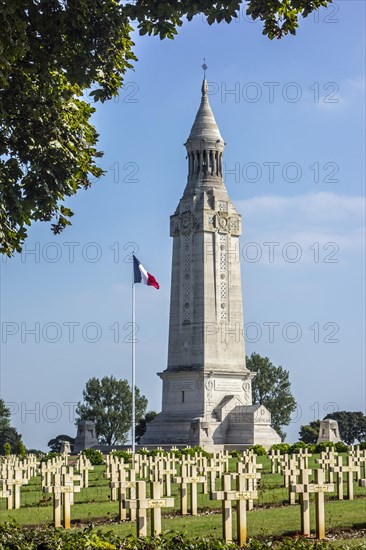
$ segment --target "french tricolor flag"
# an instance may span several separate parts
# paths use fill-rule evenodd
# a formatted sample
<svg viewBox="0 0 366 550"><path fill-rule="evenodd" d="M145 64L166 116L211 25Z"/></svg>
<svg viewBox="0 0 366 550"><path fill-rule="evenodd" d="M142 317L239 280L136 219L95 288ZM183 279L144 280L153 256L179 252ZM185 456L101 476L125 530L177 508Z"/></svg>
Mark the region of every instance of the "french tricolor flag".
<svg viewBox="0 0 366 550"><path fill-rule="evenodd" d="M147 272L146 270L136 257L134 254L133 256L134 281L134 283L141 283L146 285L156 287L154 288L159 289L159 285L154 276Z"/></svg>

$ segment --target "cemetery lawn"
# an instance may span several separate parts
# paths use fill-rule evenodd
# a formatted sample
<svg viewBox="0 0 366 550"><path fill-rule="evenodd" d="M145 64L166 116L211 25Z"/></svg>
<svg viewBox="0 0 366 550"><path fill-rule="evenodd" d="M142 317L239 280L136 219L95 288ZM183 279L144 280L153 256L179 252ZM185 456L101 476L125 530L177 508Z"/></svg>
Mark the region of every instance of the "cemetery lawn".
<svg viewBox="0 0 366 550"><path fill-rule="evenodd" d="M263 463L262 476L259 487L259 498L255 503L254 511L248 512L248 534L250 538L268 538L284 535L292 535L300 531L300 514L299 505L291 506L287 505L288 491L283 485L283 476L270 473L270 460L266 457L258 457L258 462ZM112 530L118 535L136 534L135 523L123 522L119 523L116 519L118 512L118 502L110 502L109 480L103 477L105 466L96 466L89 474L89 487L75 494L75 504L70 508L73 527L80 528L91 523L104 530ZM199 515L194 517L189 515L182 517L179 513L179 487L173 484L172 488L175 499L175 508L163 510L162 530L174 530L187 533L190 537L212 535L218 538L222 538L221 519L221 502L209 500L209 495L201 493L201 487L199 487L198 501ZM41 492L40 475L21 488L21 508L17 510L5 510L5 499L0 499L0 521L4 522L13 519L20 525L31 526L52 525L52 496ZM335 500L335 494L326 495L325 516L327 534L345 530L366 528L366 488L361 488L354 482L355 499L351 501L345 500L341 501ZM311 507L311 529L315 529L315 506L312 500ZM309 468L315 466L314 459L318 458L315 454L310 460ZM235 471L235 460L230 460L230 470ZM346 541L350 546L354 543L360 538ZM235 513L234 515L234 533L235 531Z"/></svg>

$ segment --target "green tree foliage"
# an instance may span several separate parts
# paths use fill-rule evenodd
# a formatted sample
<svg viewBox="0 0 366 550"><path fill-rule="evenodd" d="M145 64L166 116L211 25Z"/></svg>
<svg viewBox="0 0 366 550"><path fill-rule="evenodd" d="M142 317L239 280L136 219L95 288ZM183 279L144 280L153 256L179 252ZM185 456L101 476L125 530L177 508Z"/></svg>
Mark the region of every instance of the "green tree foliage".
<svg viewBox="0 0 366 550"><path fill-rule="evenodd" d="M350 445L358 441L362 441L366 440L366 416L362 412L346 411L338 411L327 415L324 419L335 419L338 423L341 440Z"/></svg>
<svg viewBox="0 0 366 550"><path fill-rule="evenodd" d="M100 379L94 377L88 380L83 391L83 403L78 403L76 410L78 416L77 421L84 420L90 420L95 422L97 436L101 444L110 445L126 443L128 433L131 428L132 418L132 393L129 384L127 380L118 380L112 376L106 376ZM135 388L136 422L140 422L146 413L147 403L146 397L142 396L138 388Z"/></svg>
<svg viewBox="0 0 366 550"><path fill-rule="evenodd" d="M6 427L10 426L10 410L7 408L3 399L0 399L0 430Z"/></svg>
<svg viewBox="0 0 366 550"><path fill-rule="evenodd" d="M10 456L11 452L11 446L9 442L6 442L3 446L3 453L1 453L5 456Z"/></svg>
<svg viewBox="0 0 366 550"><path fill-rule="evenodd" d="M299 436L300 441L302 441L307 444L316 444L318 438L320 426L320 420L309 422L311 423L307 425L304 425L300 427Z"/></svg>
<svg viewBox="0 0 366 550"><path fill-rule="evenodd" d="M157 415L158 413L155 411L148 411L144 417L145 418L141 418L135 429L136 442L140 442L140 439L145 432L146 432L146 428L147 424L153 420Z"/></svg>
<svg viewBox="0 0 366 550"><path fill-rule="evenodd" d="M27 454L37 455L35 456L39 457L42 456L44 454L42 450L33 448L31 448L27 450Z"/></svg>
<svg viewBox="0 0 366 550"><path fill-rule="evenodd" d="M272 422L272 426L284 441L285 435L281 427L288 425L291 418L291 414L296 408L296 402L291 392L291 385L289 379L289 372L281 367L275 367L267 357L263 357L256 353L252 353L251 356L246 358L246 363L249 370L256 373L252 383L253 404L260 404L265 406L271 412Z"/></svg>
<svg viewBox="0 0 366 550"><path fill-rule="evenodd" d="M17 431L14 427L9 426L0 430L0 454L4 454L4 448L5 444L10 444L11 452L15 454L17 451L18 445L21 437Z"/></svg>
<svg viewBox="0 0 366 550"><path fill-rule="evenodd" d="M10 426L10 410L6 406L5 402L0 398L0 455L4 454L4 450L5 446L10 445L10 452L16 453L18 448L19 442L21 441L21 437L15 428Z"/></svg>
<svg viewBox="0 0 366 550"><path fill-rule="evenodd" d="M17 455L21 458L25 458L27 455L26 447L25 446L21 439L18 442L16 452L17 450Z"/></svg>
<svg viewBox="0 0 366 550"><path fill-rule="evenodd" d="M72 437L67 435L59 435L54 438L50 440L47 444L50 449L50 452L55 452L59 453L61 450L61 446L63 441L67 441L70 443L71 451L73 450L73 446L74 444L75 438Z"/></svg>
<svg viewBox="0 0 366 550"><path fill-rule="evenodd" d="M189 21L196 15L203 14L209 24L232 21L243 7L242 1L230 0L213 3L208 1L174 0L168 3L151 0L137 0L129 2L110 0L13 0L0 2L0 251L10 256L16 251L20 251L27 234L27 227L34 221L56 221L50 226L56 235L69 224L73 213L65 204L65 199L90 186L92 177L99 178L103 172L95 161L103 154L96 149L98 133L89 120L95 109L82 96L88 90L93 89L90 95L94 101L105 101L117 95L125 74L136 60L131 36L134 24L140 34L158 35L161 39L174 37L185 18ZM247 14L253 19L263 21L263 33L271 39L296 33L299 17L307 17L312 11L329 4L332 0L247 0Z"/></svg>

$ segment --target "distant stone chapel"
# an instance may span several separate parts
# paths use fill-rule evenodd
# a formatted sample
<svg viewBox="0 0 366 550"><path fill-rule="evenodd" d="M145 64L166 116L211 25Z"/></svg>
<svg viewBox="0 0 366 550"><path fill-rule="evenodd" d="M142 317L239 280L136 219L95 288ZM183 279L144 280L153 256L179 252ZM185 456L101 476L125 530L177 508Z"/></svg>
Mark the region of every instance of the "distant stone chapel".
<svg viewBox="0 0 366 550"><path fill-rule="evenodd" d="M141 441L141 445L200 445L206 448L239 448L258 443L267 447L281 440L271 426L271 415L264 406L253 405L251 383L254 376L246 367L245 359L239 241L241 233L241 218L229 197L222 176L222 160L225 144L217 125L208 100L206 79L203 80L201 103L187 141L188 179L183 195L175 212L170 221L170 232L173 242L168 363L166 370L158 374L163 381L162 412L147 426L147 430Z"/></svg>

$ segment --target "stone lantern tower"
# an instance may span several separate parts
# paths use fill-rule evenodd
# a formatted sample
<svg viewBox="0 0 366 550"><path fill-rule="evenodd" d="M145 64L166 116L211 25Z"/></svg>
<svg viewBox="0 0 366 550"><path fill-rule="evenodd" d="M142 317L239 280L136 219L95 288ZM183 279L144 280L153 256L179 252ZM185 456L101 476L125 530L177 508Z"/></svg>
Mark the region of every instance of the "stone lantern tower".
<svg viewBox="0 0 366 550"><path fill-rule="evenodd" d="M254 375L246 368L244 341L239 239L242 225L241 218L230 199L223 180L222 159L225 145L209 103L207 81L203 79L200 106L185 146L187 151L188 167L187 183L182 197L175 212L170 218L170 232L173 242L168 362L166 370L158 374L163 382L162 412L151 422L141 440L142 444L179 444L200 445L210 449L219 446L238 448L258 443L268 446L281 441L270 425L270 412L262 406L252 404L251 382Z"/></svg>

